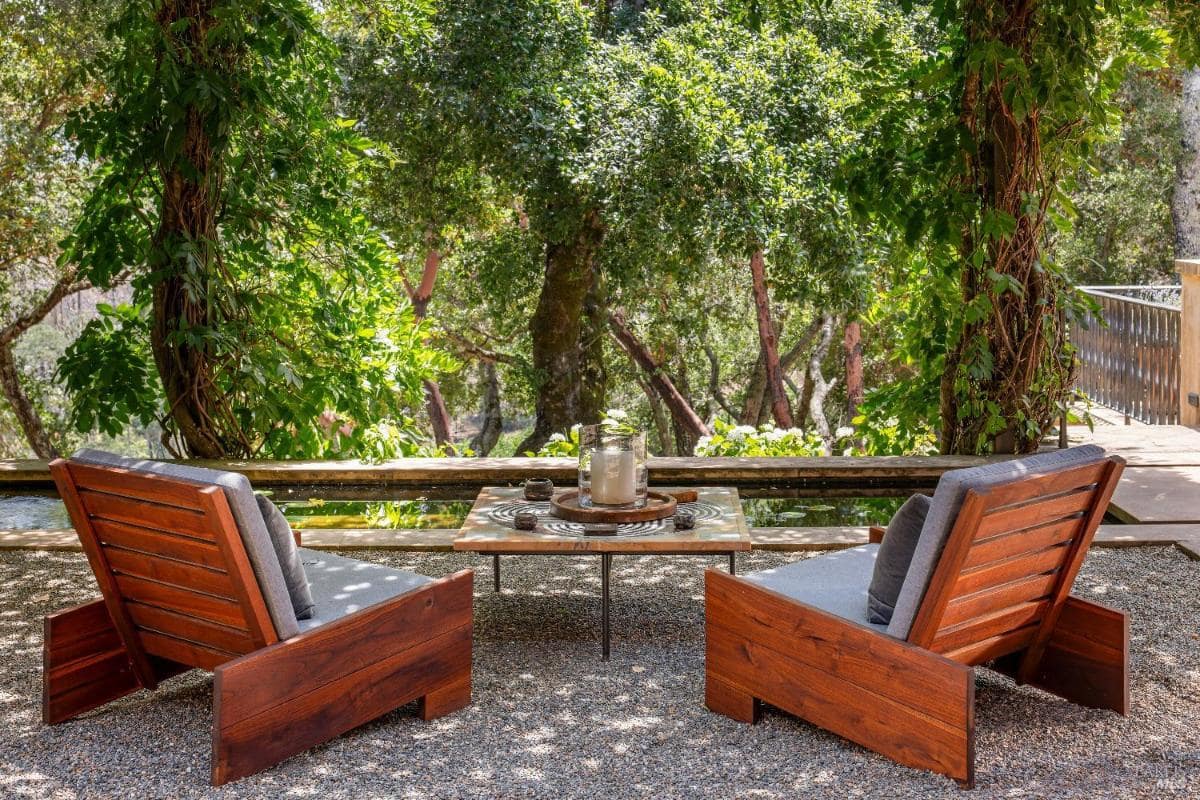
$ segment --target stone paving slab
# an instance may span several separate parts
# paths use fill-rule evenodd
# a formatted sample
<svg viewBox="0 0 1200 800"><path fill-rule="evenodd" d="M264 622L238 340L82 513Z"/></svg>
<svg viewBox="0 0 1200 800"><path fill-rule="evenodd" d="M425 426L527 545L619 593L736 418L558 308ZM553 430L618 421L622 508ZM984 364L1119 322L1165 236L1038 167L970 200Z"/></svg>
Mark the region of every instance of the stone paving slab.
<svg viewBox="0 0 1200 800"><path fill-rule="evenodd" d="M1142 523L1200 523L1200 466L1178 467L1131 467L1126 469L1114 493L1111 511L1124 521Z"/></svg>
<svg viewBox="0 0 1200 800"><path fill-rule="evenodd" d="M1093 432L1085 426L1072 426L1068 429L1069 443L1073 446L1090 443L1099 445L1110 453L1122 456L1130 467L1141 466L1200 466L1200 431L1188 427L1166 425L1156 426L1140 425L1112 425L1097 426Z"/></svg>

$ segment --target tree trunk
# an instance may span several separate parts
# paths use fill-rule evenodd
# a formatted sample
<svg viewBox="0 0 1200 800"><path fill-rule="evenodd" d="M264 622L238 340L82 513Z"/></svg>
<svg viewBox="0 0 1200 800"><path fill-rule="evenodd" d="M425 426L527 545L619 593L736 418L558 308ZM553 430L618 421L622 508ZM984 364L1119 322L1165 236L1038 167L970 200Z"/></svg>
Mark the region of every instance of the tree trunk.
<svg viewBox="0 0 1200 800"><path fill-rule="evenodd" d="M705 342L703 347L710 366L709 379L709 393L720 408L731 419L737 419L736 415L724 394L721 384L720 367L719 360L711 345Z"/></svg>
<svg viewBox="0 0 1200 800"><path fill-rule="evenodd" d="M810 364L806 362L804 366L803 383L800 388L799 401L799 406L796 419L796 426L802 429L806 429L808 425L810 416L809 412L812 402L815 385L810 375Z"/></svg>
<svg viewBox="0 0 1200 800"><path fill-rule="evenodd" d="M231 408L230 401L215 381L220 366L205 339L196 338L219 322L209 289L211 282L220 279L217 215L224 167L209 134L208 122L197 105L181 109L184 132L178 153L167 153L160 165L162 188L159 210L159 224L152 239L151 274L161 276L152 291L151 347L168 406L166 428L173 426L188 456L215 459L249 454L253 448L245 438ZM156 16L162 35L181 61L191 62L191 69L220 68L219 63L233 56L212 47L207 31L215 24L211 0L164 2ZM170 437L164 429L164 442Z"/></svg>
<svg viewBox="0 0 1200 800"><path fill-rule="evenodd" d="M598 278L594 258L603 238L603 226L597 211L591 210L584 217L574 236L567 241L548 243L546 248L544 278L536 310L530 321L533 366L539 375L535 425L532 431L517 447L517 452L537 451L556 432L564 433L576 422L588 424L599 422L599 409L595 407L595 392L591 391L586 410L581 394L582 382L581 358L586 344L589 356L595 357L597 344L591 338L585 343L582 337L589 293L597 301L593 288ZM588 366L594 370L594 359Z"/></svg>
<svg viewBox="0 0 1200 800"><path fill-rule="evenodd" d="M947 353L941 388L942 453L972 454L989 451L997 435L1012 434L1015 453L1036 451L1042 434L1070 395L1075 362L1066 349L1066 324L1058 303L1068 289L1061 276L1040 267L1047 206L1053 194L1055 176L1044 168L1041 149L1041 109L1035 105L1015 114L1009 99L1026 92L1028 80L1015 70L993 71L987 65L968 62L963 75L960 122L973 143L963 149L964 170L955 189L973 196L976 210L963 220L960 261L963 308L977 309L986 300L986 313L963 319ZM1015 54L1031 69L1037 29L1037 0L1022 0L996 5L987 0L971 0L964 14L966 46L978 48L998 45ZM1010 236L990 235L982 227L988 218L1014 219L1015 225Z"/></svg>
<svg viewBox="0 0 1200 800"><path fill-rule="evenodd" d="M764 362L767 386L770 393L772 414L777 426L784 428L793 428L792 413L785 389L778 351L775 328L771 316L769 296L765 276L764 254L761 248L756 248L750 257L750 264L754 302L756 310L757 323Z"/></svg>
<svg viewBox="0 0 1200 800"><path fill-rule="evenodd" d="M765 362L760 340L759 352L743 403L743 410L739 420L741 424L757 426L766 423L770 416L770 405L766 403L767 387ZM821 328L821 319L818 315L805 332L792 348L780 357L781 374L793 368L793 365L808 353ZM793 426L803 428L806 420L808 400L811 395L811 382L806 380L801 390L801 400L797 409L793 414ZM778 325L776 325L776 338L778 339ZM807 371L807 360L803 367Z"/></svg>
<svg viewBox="0 0 1200 800"><path fill-rule="evenodd" d="M580 421L596 422L606 414L607 384L607 371L604 360L604 346L608 331L607 327L608 313L601 277L597 274L585 297L583 322L578 349L580 392L578 417Z"/></svg>
<svg viewBox="0 0 1200 800"><path fill-rule="evenodd" d="M694 455L697 440L708 431L699 415L695 413L692 401L686 362L681 355L679 359L679 367L674 376L665 375L673 381L674 385L687 408L692 410L692 417L702 422L699 429L693 424L692 419L672 413L671 417L674 434L676 452L687 456Z"/></svg>
<svg viewBox="0 0 1200 800"><path fill-rule="evenodd" d="M817 433L825 443L826 456L832 451L833 435L824 410L824 402L834 382L827 382L823 376L822 363L829 350L834 334L835 320L832 314L824 314L822 318L819 341L810 358L808 368L809 384L812 388L808 407Z"/></svg>
<svg viewBox="0 0 1200 800"><path fill-rule="evenodd" d="M859 321L849 321L845 327L843 346L845 362L846 388L847 394L847 421L851 421L858 416L859 407L864 400L865 394L862 352L861 327Z"/></svg>
<svg viewBox="0 0 1200 800"><path fill-rule="evenodd" d="M652 385L647 381L638 379L638 383L646 396L651 410L651 416L654 423L660 449L660 456L676 456L675 444L672 435L671 424L661 399Z"/></svg>
<svg viewBox="0 0 1200 800"><path fill-rule="evenodd" d="M1200 259L1200 66L1184 72L1182 82L1181 125L1183 150L1178 169L1172 208L1175 231L1175 256L1180 259Z"/></svg>
<svg viewBox="0 0 1200 800"><path fill-rule="evenodd" d="M418 322L425 319L443 254L437 249L430 246L426 253L420 283L414 290L405 279L405 283L413 309L414 317ZM426 407L435 443L441 446L451 441L451 421L437 381L433 379L424 379L423 384L426 396ZM431 234L428 239L431 243L433 238Z"/></svg>
<svg viewBox="0 0 1200 800"><path fill-rule="evenodd" d="M655 360L649 349L637 339L635 334L630 330L622 313L615 310L608 318L614 337L634 362L646 375L648 380L669 411L677 429L684 432L693 440L708 433L707 427L669 377Z"/></svg>
<svg viewBox="0 0 1200 800"><path fill-rule="evenodd" d="M487 456L496 445L502 432L502 418L500 385L495 364L491 362L484 362L480 365L484 385L483 406L483 417L479 432L471 441L469 446L477 456Z"/></svg>
<svg viewBox="0 0 1200 800"><path fill-rule="evenodd" d="M742 410L738 420L739 424L748 425L758 425L764 405L767 384L765 362L760 341L759 350L743 400Z"/></svg>
<svg viewBox="0 0 1200 800"><path fill-rule="evenodd" d="M13 352L11 342L0 343L0 387L14 414L30 447L37 457L43 459L52 459L59 457L59 452L52 442L38 414L21 383Z"/></svg>

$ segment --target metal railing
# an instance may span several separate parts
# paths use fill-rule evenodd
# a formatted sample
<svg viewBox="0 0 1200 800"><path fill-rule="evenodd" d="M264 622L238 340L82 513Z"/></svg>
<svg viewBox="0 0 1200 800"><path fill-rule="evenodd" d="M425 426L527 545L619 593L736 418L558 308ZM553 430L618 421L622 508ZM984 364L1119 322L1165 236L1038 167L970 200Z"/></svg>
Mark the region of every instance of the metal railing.
<svg viewBox="0 0 1200 800"><path fill-rule="evenodd" d="M1178 297L1179 287L1113 286L1088 286L1079 288L1098 304L1101 320L1089 318L1085 324L1072 326L1071 339L1078 349L1080 365L1076 386L1097 403L1149 424L1179 424L1181 315L1179 307L1163 301Z"/></svg>

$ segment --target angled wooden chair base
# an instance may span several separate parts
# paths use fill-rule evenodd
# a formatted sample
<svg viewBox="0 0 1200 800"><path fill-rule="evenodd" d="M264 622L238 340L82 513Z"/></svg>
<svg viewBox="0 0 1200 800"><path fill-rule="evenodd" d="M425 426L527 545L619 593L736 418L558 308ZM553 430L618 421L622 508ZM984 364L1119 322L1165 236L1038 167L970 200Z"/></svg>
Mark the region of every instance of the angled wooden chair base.
<svg viewBox="0 0 1200 800"><path fill-rule="evenodd" d="M1060 618L1035 669L1024 681L1018 673L1024 650L996 660L990 667L1017 680L1086 707L1110 710L1127 716L1130 706L1129 681L1129 622L1127 613L1071 595L1066 601Z"/></svg>
<svg viewBox="0 0 1200 800"><path fill-rule="evenodd" d="M219 785L260 771L415 700L455 692L460 705L443 704L441 713L448 713L469 703L472 647L472 572L467 570L220 666L214 675L213 785Z"/></svg>
<svg viewBox="0 0 1200 800"><path fill-rule="evenodd" d="M974 674L973 669L724 573L706 571L706 705L712 710L748 724L757 721L762 701L907 765L945 774L970 787L974 781Z"/></svg>
<svg viewBox="0 0 1200 800"><path fill-rule="evenodd" d="M43 669L43 722L53 724L71 719L143 688L142 682L133 670L130 658L108 613L104 600L100 599L51 614L44 618ZM156 682L184 672L191 668L155 657L151 662Z"/></svg>
<svg viewBox="0 0 1200 800"><path fill-rule="evenodd" d="M215 667L212 785L219 785L263 770L415 700L425 721L451 713L471 703L472 607L473 572L467 570ZM153 656L154 686L143 685L101 599L45 617L43 719L48 724L61 723L143 688L155 689L158 682L191 669L183 664Z"/></svg>

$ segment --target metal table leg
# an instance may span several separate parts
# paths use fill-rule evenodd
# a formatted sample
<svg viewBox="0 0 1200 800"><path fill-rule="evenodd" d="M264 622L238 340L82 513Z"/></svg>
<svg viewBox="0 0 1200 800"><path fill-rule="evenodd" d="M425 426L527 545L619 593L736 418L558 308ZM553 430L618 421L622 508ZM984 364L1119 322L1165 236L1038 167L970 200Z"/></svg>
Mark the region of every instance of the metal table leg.
<svg viewBox="0 0 1200 800"><path fill-rule="evenodd" d="M601 553L602 563L602 606L601 610L602 614L601 624L602 630L602 661L609 662L610 650L610 577L612 553Z"/></svg>
<svg viewBox="0 0 1200 800"><path fill-rule="evenodd" d="M732 550L729 554L729 575L736 575L736 559L735 561L736 552Z"/></svg>
<svg viewBox="0 0 1200 800"><path fill-rule="evenodd" d="M501 591L500 575L500 554L493 554L493 565L494 591L498 593Z"/></svg>

